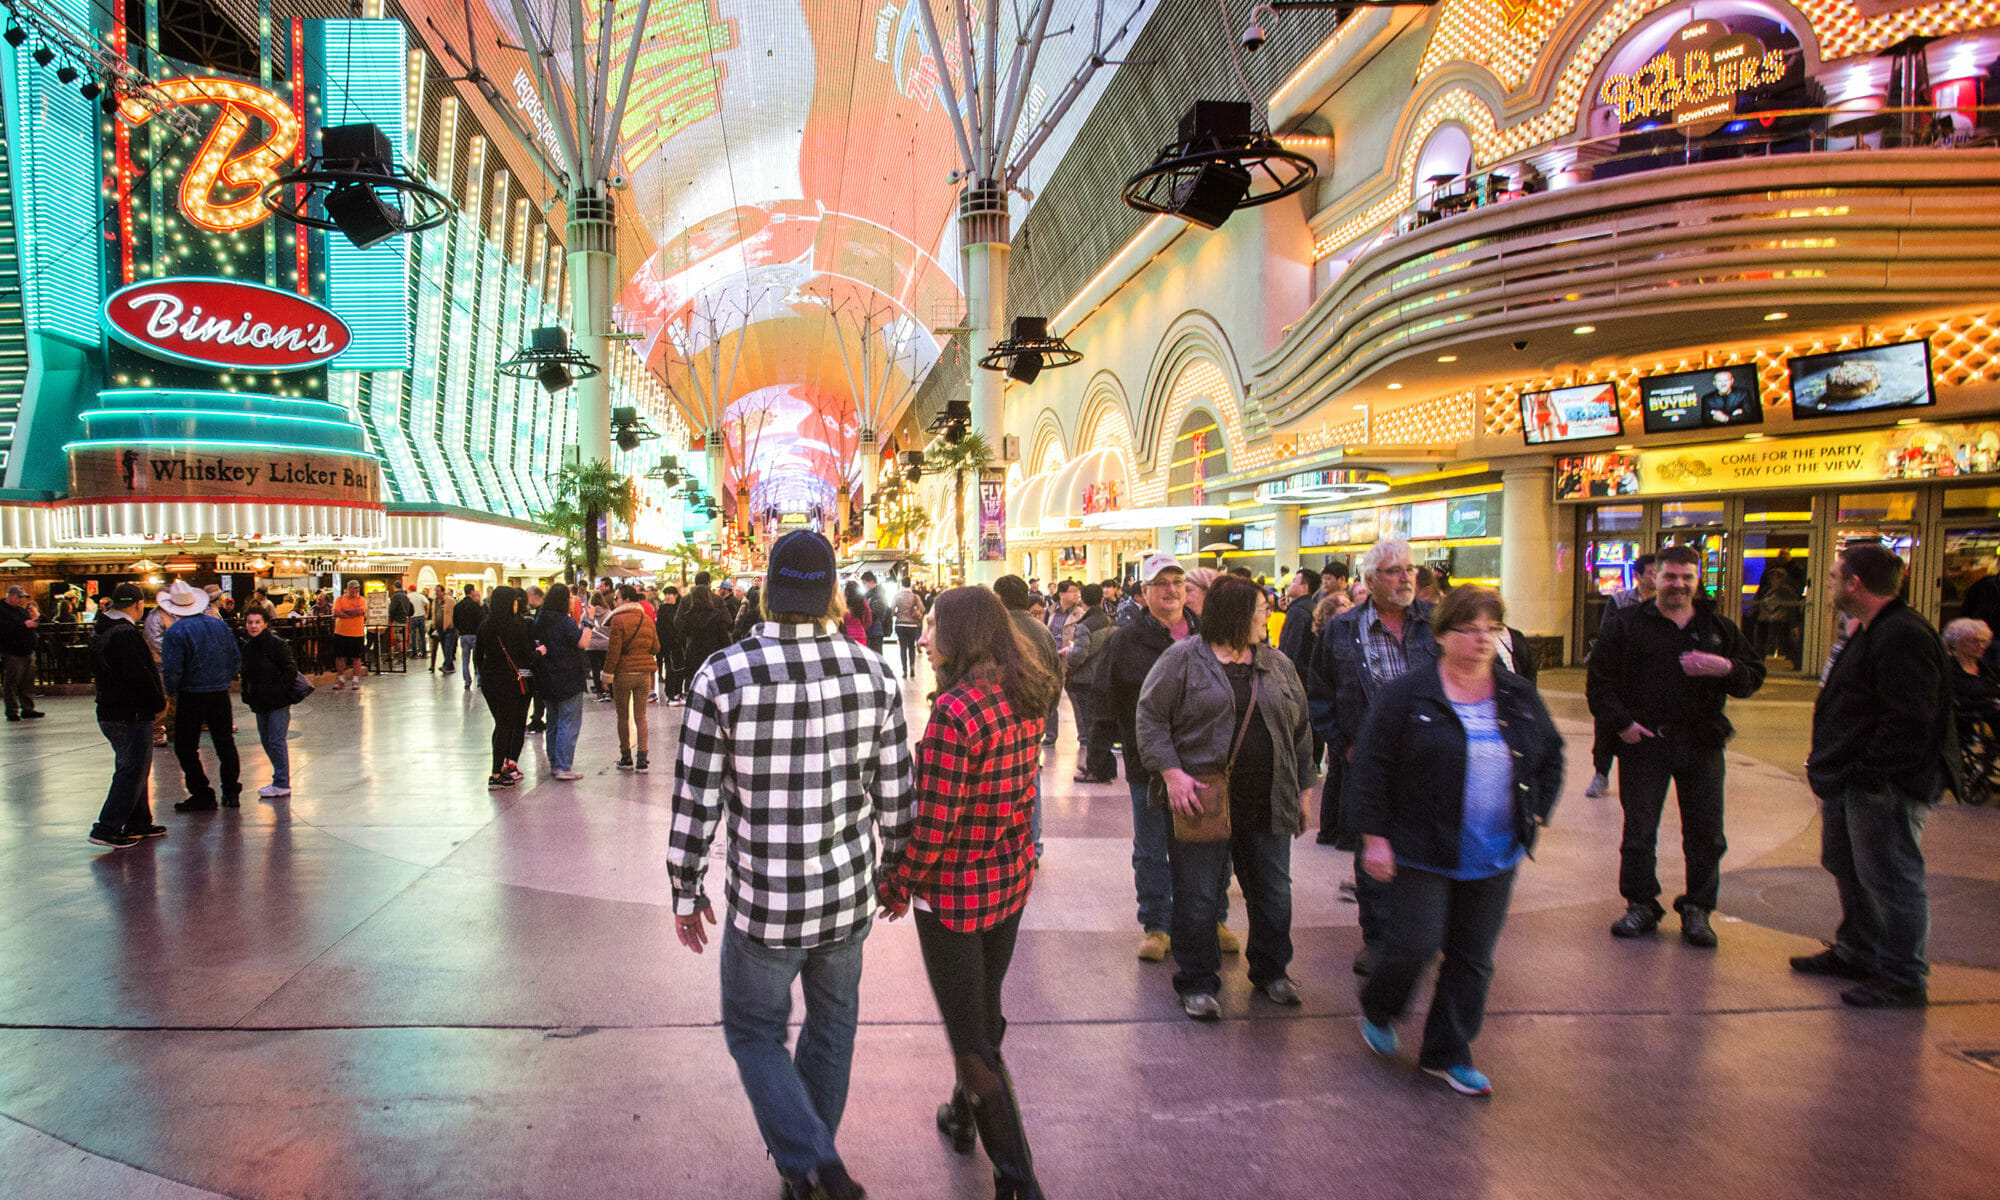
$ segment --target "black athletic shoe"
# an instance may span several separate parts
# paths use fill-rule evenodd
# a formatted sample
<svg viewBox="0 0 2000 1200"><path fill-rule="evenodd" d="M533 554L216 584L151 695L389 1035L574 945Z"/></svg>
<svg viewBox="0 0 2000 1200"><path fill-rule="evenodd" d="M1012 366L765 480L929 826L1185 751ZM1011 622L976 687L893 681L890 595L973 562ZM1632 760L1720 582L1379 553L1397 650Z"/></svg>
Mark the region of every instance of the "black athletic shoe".
<svg viewBox="0 0 2000 1200"><path fill-rule="evenodd" d="M191 798L175 803L173 807L175 811L185 813L215 811L219 806L217 802L213 797L203 799Z"/></svg>
<svg viewBox="0 0 2000 1200"><path fill-rule="evenodd" d="M1698 948L1711 949L1718 947L1718 939L1710 922L1709 910L1694 904L1683 904L1679 909L1681 920L1681 932L1683 941L1687 944Z"/></svg>
<svg viewBox="0 0 2000 1200"><path fill-rule="evenodd" d="M629 752L622 752L616 764L617 768L623 770L632 770L634 765L632 757Z"/></svg>
<svg viewBox="0 0 2000 1200"><path fill-rule="evenodd" d="M532 722L525 726L525 732L534 733L546 731L546 723L539 722Z"/></svg>
<svg viewBox="0 0 2000 1200"><path fill-rule="evenodd" d="M792 1185L792 1195L798 1200L865 1200L866 1191L852 1180L840 1163L829 1163L817 1168L809 1179Z"/></svg>
<svg viewBox="0 0 2000 1200"><path fill-rule="evenodd" d="M224 808L240 808L240 794L231 792L222 796L220 800L220 806Z"/></svg>
<svg viewBox="0 0 2000 1200"><path fill-rule="evenodd" d="M126 848L136 844L141 839L125 833L108 833L93 829L88 838L89 843L97 846L115 849Z"/></svg>
<svg viewBox="0 0 2000 1200"><path fill-rule="evenodd" d="M22 719L37 719L45 717L47 715L44 711L38 710L26 710L21 715Z"/></svg>
<svg viewBox="0 0 2000 1200"><path fill-rule="evenodd" d="M649 771L649 762L647 756L643 755L638 755L634 768L635 772L644 773Z"/></svg>
<svg viewBox="0 0 2000 1200"><path fill-rule="evenodd" d="M1656 931L1664 914L1658 905L1645 905L1631 903L1626 914L1613 923L1610 929L1612 936L1626 939L1644 936Z"/></svg>
<svg viewBox="0 0 2000 1200"><path fill-rule="evenodd" d="M140 839L163 837L168 833L167 826L153 824L128 828L122 832L129 836Z"/></svg>
<svg viewBox="0 0 2000 1200"><path fill-rule="evenodd" d="M1791 957L1788 962L1792 970L1803 974L1841 978L1864 982L1872 981L1875 977L1873 970L1855 961L1834 945L1829 944L1818 954Z"/></svg>
<svg viewBox="0 0 2000 1200"><path fill-rule="evenodd" d="M1879 1009L1910 1009L1927 1007L1927 989L1896 984L1883 979L1876 979L1840 993L1842 1001L1853 1007Z"/></svg>

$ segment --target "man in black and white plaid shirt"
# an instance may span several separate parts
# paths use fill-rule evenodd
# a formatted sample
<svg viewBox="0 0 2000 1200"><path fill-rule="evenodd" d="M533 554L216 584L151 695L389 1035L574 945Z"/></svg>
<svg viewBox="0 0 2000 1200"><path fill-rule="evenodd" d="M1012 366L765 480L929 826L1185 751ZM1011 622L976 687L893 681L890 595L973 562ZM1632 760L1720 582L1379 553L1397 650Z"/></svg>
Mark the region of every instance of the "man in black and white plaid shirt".
<svg viewBox="0 0 2000 1200"><path fill-rule="evenodd" d="M721 1001L726 1038L764 1139L793 1198L861 1197L836 1152L833 1139L844 1109L856 1026L862 945L872 922L877 862L901 853L911 834L912 767L900 686L884 658L833 631L839 615L833 547L819 534L797 530L774 544L762 602L768 618L749 637L711 657L690 683L681 731L668 859L679 940L699 954L715 919L704 886L709 847L726 812L729 835L725 888L729 912L721 948ZM808 1006L795 1057L786 1050L792 982L803 975Z"/></svg>

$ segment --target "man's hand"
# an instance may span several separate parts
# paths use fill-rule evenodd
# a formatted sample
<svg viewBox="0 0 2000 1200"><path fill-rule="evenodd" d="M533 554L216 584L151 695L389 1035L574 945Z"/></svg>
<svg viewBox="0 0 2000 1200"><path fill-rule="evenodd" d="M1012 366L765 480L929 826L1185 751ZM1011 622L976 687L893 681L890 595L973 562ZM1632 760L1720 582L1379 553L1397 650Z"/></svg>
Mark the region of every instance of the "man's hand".
<svg viewBox="0 0 2000 1200"><path fill-rule="evenodd" d="M1687 651L1682 654L1679 660L1684 673L1690 676L1716 678L1725 677L1733 670L1733 661L1724 656L1697 651Z"/></svg>
<svg viewBox="0 0 2000 1200"><path fill-rule="evenodd" d="M677 936L682 945L698 954L702 953L709 939L703 924L713 925L715 921L713 907L704 905L691 914L677 915L675 919Z"/></svg>
<svg viewBox="0 0 2000 1200"><path fill-rule="evenodd" d="M1186 771L1176 768L1169 768L1161 773L1166 787L1168 802L1174 812L1190 817L1199 815L1203 810L1198 792L1206 789L1206 785L1198 783Z"/></svg>
<svg viewBox="0 0 2000 1200"><path fill-rule="evenodd" d="M1645 739L1655 738L1659 735L1635 721L1617 736L1626 744L1636 744Z"/></svg>
<svg viewBox="0 0 2000 1200"><path fill-rule="evenodd" d="M1380 882L1392 882L1396 872L1393 851L1387 838L1373 835L1364 835L1363 868L1367 875Z"/></svg>

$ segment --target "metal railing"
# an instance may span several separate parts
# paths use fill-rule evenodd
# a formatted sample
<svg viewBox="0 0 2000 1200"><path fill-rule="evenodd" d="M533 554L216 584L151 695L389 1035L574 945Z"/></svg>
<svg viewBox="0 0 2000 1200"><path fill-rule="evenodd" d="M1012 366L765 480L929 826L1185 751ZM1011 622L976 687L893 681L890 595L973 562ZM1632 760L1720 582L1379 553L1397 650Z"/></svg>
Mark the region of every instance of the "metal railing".
<svg viewBox="0 0 2000 1200"><path fill-rule="evenodd" d="M95 627L91 622L55 623L44 620L34 631L37 637L35 685L41 689L89 690L94 678L90 648ZM335 671L332 616L276 619L270 627L289 643L300 670L312 676ZM403 673L408 671L409 640L407 627L377 626L366 631L367 651L363 661L368 674ZM231 624L240 639L244 635L240 618Z"/></svg>

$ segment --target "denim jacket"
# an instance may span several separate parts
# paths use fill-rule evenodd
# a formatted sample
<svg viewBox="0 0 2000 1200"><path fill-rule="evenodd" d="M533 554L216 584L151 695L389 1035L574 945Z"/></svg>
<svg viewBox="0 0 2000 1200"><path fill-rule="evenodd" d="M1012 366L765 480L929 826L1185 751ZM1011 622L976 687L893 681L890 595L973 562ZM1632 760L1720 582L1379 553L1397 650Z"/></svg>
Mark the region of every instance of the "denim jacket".
<svg viewBox="0 0 2000 1200"><path fill-rule="evenodd" d="M228 692L240 667L240 649L235 635L228 624L217 617L205 613L176 621L163 635L161 650L161 671L167 694Z"/></svg>
<svg viewBox="0 0 2000 1200"><path fill-rule="evenodd" d="M1205 639L1196 634L1167 648L1147 676L1138 703L1136 730L1141 761L1153 772L1149 798L1156 807L1165 803L1165 788L1158 772L1170 769L1216 769L1226 762L1239 722L1234 693L1224 668ZM1271 737L1274 753L1271 802L1274 832L1289 835L1301 828L1302 794L1316 779L1311 727L1307 719L1305 691L1289 659L1267 645L1257 645L1252 662L1257 674L1257 708Z"/></svg>

